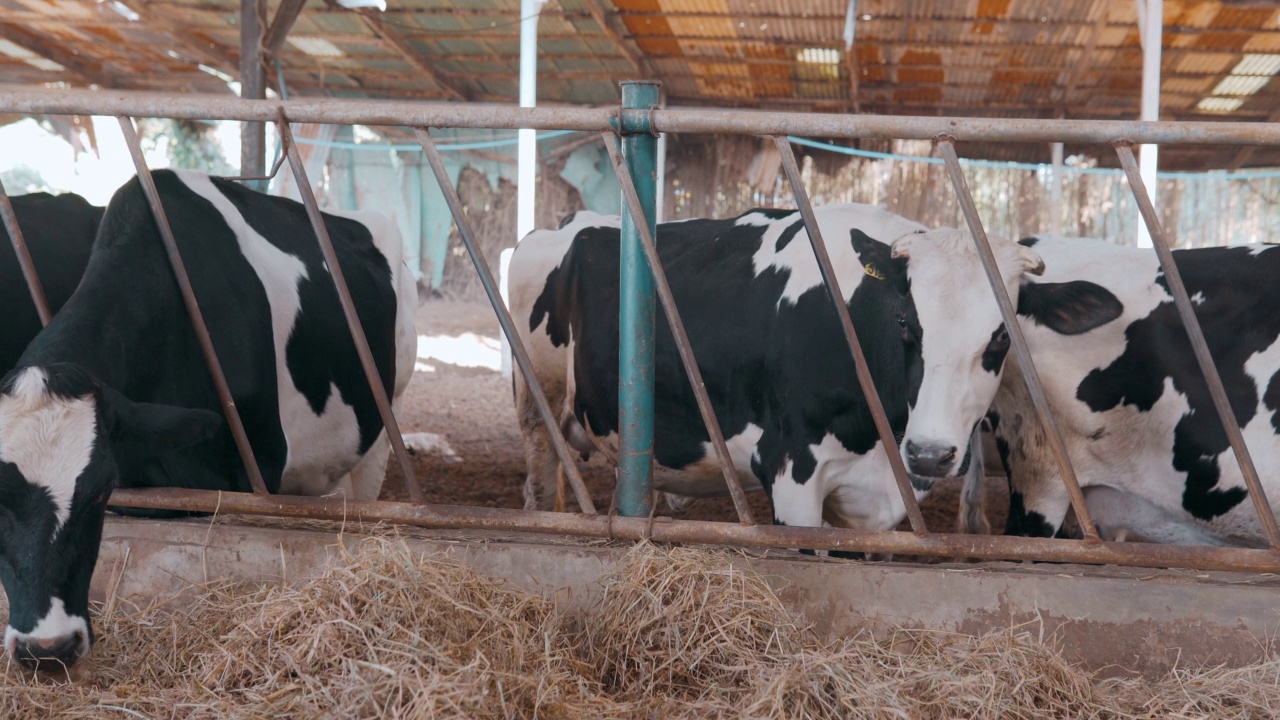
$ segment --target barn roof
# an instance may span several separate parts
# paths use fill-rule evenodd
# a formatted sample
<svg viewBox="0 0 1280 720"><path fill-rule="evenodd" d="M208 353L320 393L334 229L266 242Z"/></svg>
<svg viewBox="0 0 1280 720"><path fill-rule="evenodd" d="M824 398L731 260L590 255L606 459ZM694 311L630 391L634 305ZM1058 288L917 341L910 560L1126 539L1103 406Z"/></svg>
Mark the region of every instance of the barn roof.
<svg viewBox="0 0 1280 720"><path fill-rule="evenodd" d="M819 111L1006 117L1130 118L1138 115L1142 62L1135 3L1121 0L859 0L853 50L845 50L847 0L552 0L543 8L539 30L539 99L541 103L612 104L618 100L617 80L633 77L660 79L669 103ZM316 95L514 102L518 92L520 0L388 0L386 11L345 9L335 0L269 0L268 19L291 2L304 7L277 55L289 93ZM0 0L0 83L54 83L154 90L228 92L225 79L238 75L240 0ZM1165 0L1161 113L1165 119L1280 120L1280 6L1253 0ZM1240 159L1233 148L1172 149L1161 162L1168 169L1245 164L1280 164L1280 153L1261 151ZM968 147L969 154L1020 160L1044 160L1045 147ZM276 85L274 64L267 77Z"/></svg>

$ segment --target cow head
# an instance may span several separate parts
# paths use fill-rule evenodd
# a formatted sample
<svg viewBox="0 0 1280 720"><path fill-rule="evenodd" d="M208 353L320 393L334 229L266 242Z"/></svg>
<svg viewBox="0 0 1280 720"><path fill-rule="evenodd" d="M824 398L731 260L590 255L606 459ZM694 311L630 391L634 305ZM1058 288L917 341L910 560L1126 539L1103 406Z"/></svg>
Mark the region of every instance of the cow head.
<svg viewBox="0 0 1280 720"><path fill-rule="evenodd" d="M221 418L213 412L134 402L91 379L84 371L70 364L17 368L0 381L0 577L9 601L9 618L3 641L10 656L29 666L44 669L70 666L88 651L94 639L88 619L88 591L98 554L108 497L119 481L118 457L126 454L135 459L143 452L160 454L211 438L220 428Z"/></svg>
<svg viewBox="0 0 1280 720"><path fill-rule="evenodd" d="M892 245L892 256L906 261L916 312L916 328L923 364L923 376L902 443L902 456L910 473L927 477L955 476L975 427L988 410L997 390L1010 339L969 233L956 229L944 228L901 238ZM1016 302L1023 277L1043 274L1044 263L1032 248L992 238L992 247L1007 290Z"/></svg>

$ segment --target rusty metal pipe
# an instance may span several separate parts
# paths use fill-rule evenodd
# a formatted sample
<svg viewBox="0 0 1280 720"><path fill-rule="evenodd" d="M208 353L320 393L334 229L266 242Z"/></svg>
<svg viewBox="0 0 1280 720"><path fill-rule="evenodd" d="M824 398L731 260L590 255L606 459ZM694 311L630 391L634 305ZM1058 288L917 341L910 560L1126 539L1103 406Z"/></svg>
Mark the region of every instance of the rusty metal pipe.
<svg viewBox="0 0 1280 720"><path fill-rule="evenodd" d="M444 166L443 160L429 132L423 128L415 128L415 132L448 205L460 235L481 281L482 286L496 314L503 332L507 337L513 356L532 394L555 450L583 513L594 516L596 509L574 461L573 456L547 400L522 340L516 331L515 324L499 292L497 284L485 259L479 250L474 238L474 234L461 202Z"/></svg>
<svg viewBox="0 0 1280 720"><path fill-rule="evenodd" d="M240 99L222 95L174 94L111 90L59 90L0 86L0 112L30 114L130 115L184 119L215 119L274 122L282 106L291 122L389 126L604 131L616 129L616 108L556 107L519 108L511 105L323 98L280 100ZM946 134L961 142L1055 142L1109 144L1121 139L1137 144L1165 144L1280 145L1280 124L1244 122L1172 122L921 117L749 111L697 108L665 108L652 112L656 132L780 135L787 134L831 138L931 139Z"/></svg>
<svg viewBox="0 0 1280 720"><path fill-rule="evenodd" d="M290 164L302 199L333 282L366 379L384 426L385 431L402 470L404 485L412 501L420 503L424 498L396 420L386 388L381 379L342 269L306 173L304 163L296 147L289 122L282 115L276 121L283 148Z"/></svg>
<svg viewBox="0 0 1280 720"><path fill-rule="evenodd" d="M110 502L111 506L373 523L383 521L424 528L510 531L636 541L646 539L662 542L730 545L763 548L800 548L999 560L1005 559L1264 573L1280 573L1280 557L1266 550L1131 543L1097 542L1021 537L900 532L761 525L749 526L737 523L617 517L493 508L475 508L276 495L260 496L241 493L164 488L115 490Z"/></svg>
<svg viewBox="0 0 1280 720"><path fill-rule="evenodd" d="M1132 191L1150 235L1176 308L1186 330L1197 361L1244 478L1254 505L1273 551L1280 551L1280 530L1225 390L1219 371L1208 349L1204 335L1172 253L1162 225L1141 177L1137 162L1129 144L1117 144L1116 150Z"/></svg>
<svg viewBox="0 0 1280 720"><path fill-rule="evenodd" d="M895 438L880 397L870 373L863 350L819 228L789 141L785 136L778 135L773 138L781 156L783 166L807 230L807 234L826 287L835 307L846 341L854 359L856 376L867 403L884 450L887 456L913 531L918 534L927 534L928 530L918 504Z"/></svg>
<svg viewBox="0 0 1280 720"><path fill-rule="evenodd" d="M984 270L993 291L1036 411L1044 430L1086 541L1094 542L1099 540L1096 528L1089 513L1059 428L1050 408L1048 399L1017 317L1016 311L1003 280L995 257L950 138L941 137L937 144L944 158L948 174L954 187Z"/></svg>
<svg viewBox="0 0 1280 720"><path fill-rule="evenodd" d="M602 136L621 189L622 197L638 231L642 247L655 281L655 289L667 320L705 425L740 522L746 525L756 524L745 493L741 485L691 345L658 253L653 233L645 219L632 178L625 166L611 134L605 132Z"/></svg>
<svg viewBox="0 0 1280 720"><path fill-rule="evenodd" d="M35 307L42 326L47 326L51 320L52 316L44 290L9 198L1 182L0 184L0 218L10 238L19 265L27 285L29 294Z"/></svg>
<svg viewBox="0 0 1280 720"><path fill-rule="evenodd" d="M239 414L198 303L152 175L147 165L131 117L121 115L117 117L137 171L137 176L146 196L196 336L211 376L237 449L244 465L251 486L255 494L266 496L268 492Z"/></svg>

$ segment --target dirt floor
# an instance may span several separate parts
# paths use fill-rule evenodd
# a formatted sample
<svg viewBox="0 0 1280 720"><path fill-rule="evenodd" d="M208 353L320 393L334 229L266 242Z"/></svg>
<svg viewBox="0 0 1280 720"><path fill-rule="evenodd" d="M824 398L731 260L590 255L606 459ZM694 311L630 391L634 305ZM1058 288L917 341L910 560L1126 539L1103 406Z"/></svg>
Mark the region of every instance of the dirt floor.
<svg viewBox="0 0 1280 720"><path fill-rule="evenodd" d="M511 380L503 378L497 368L499 325L488 303L430 298L420 305L417 318L421 354L399 418L403 434L430 432L446 439L458 458L449 458L441 452L414 453L414 467L428 502L471 506L521 508L525 463L513 406ZM921 506L929 529L944 532L955 529L959 482L942 483ZM608 508L613 485L613 469L598 454L579 466L597 507ZM729 497L698 501L681 519L734 521L736 517ZM1003 482L988 478L988 516L996 529L1002 528L1008 499ZM407 500L400 469L392 457L381 499ZM762 492L750 496L752 510L761 521L770 518L767 499ZM670 514L665 505L660 505L659 514Z"/></svg>

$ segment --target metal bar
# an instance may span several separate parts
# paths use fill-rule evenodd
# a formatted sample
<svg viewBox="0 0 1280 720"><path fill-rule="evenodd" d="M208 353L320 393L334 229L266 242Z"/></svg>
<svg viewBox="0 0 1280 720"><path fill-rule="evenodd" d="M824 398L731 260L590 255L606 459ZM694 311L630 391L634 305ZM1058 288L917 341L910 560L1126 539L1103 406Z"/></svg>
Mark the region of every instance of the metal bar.
<svg viewBox="0 0 1280 720"><path fill-rule="evenodd" d="M282 105L291 122L502 129L563 129L599 132L613 129L616 109L543 106L535 108L520 108L509 105L323 98L281 100L249 100L225 96L105 90L94 91L0 86L0 112L30 114L131 115L185 119L217 119L274 122ZM1125 121L1044 119L995 119L772 112L695 108L665 108L653 112L655 131L669 132L808 136L830 138L929 139L945 134L960 142L1053 142L1107 144L1123 139L1134 143L1251 145L1280 144L1280 124L1248 122Z"/></svg>
<svg viewBox="0 0 1280 720"><path fill-rule="evenodd" d="M1034 364L1013 304L1000 273L999 268L965 178L951 139L945 136L938 139L938 146L944 158L948 174L956 190L957 196L987 278L992 288L1035 409L1045 431L1049 446L1054 456L1086 542L1099 542L1099 537L1086 504L1058 426L1051 409L1037 370Z"/></svg>
<svg viewBox="0 0 1280 720"><path fill-rule="evenodd" d="M198 303L152 175L147 165L131 117L121 115L117 118L137 171L137 176L146 196L197 339L211 376L225 416L254 494L267 495L268 491L256 460Z"/></svg>
<svg viewBox="0 0 1280 720"><path fill-rule="evenodd" d="M636 191L637 206L622 215L620 241L618 420L619 434L618 500L619 512L625 516L648 516L650 509L654 437L655 369L655 297L654 278L639 238L639 226L653 227L656 214L656 137L646 128L624 129L621 134L621 155ZM658 105L660 83L640 81L622 82L622 111L647 111ZM632 216L638 208L641 217Z"/></svg>
<svg viewBox="0 0 1280 720"><path fill-rule="evenodd" d="M1170 292L1188 335L1189 340L1217 411L1237 460L1251 497L1273 551L1280 550L1280 529L1261 483L1255 466L1228 398L1217 367L1208 349L1203 332L1172 254L1167 238L1144 183L1131 147L1121 143L1116 150L1141 213L1149 232Z"/></svg>
<svg viewBox="0 0 1280 720"><path fill-rule="evenodd" d="M513 356L533 396L561 464L584 514L593 516L597 512L576 465L570 448L565 440L536 374L524 344L516 330L515 324L498 291L497 284L485 259L478 249L470 223L463 209L461 201L449 177L437 147L426 129L418 127L415 131L452 214L460 235L480 278L482 286L497 315L502 331L509 342Z"/></svg>
<svg viewBox="0 0 1280 720"><path fill-rule="evenodd" d="M266 16L267 0L240 0L240 51L239 74L241 84L240 97L248 99L265 99L265 78L262 39ZM263 122L252 121L241 124L241 175L248 177L262 176L265 171L265 126ZM245 185L255 190L265 191L266 184L259 180L246 180Z"/></svg>
<svg viewBox="0 0 1280 720"><path fill-rule="evenodd" d="M384 521L425 528L512 531L637 541L645 539L674 543L722 544L762 548L798 548L999 560L1012 558L1023 560L1260 573L1280 573L1280 558L1269 551L1254 549L1104 542L1086 543L1074 540L957 534L917 534L901 532L761 525L698 521L617 517L492 508L473 508L374 501L351 501L283 495L255 496L249 494L164 488L115 490L108 504L115 506L345 521L374 522Z"/></svg>
<svg viewBox="0 0 1280 720"><path fill-rule="evenodd" d="M653 233L649 224L644 219L639 197L630 174L625 167L612 135L604 133L604 143L620 185L623 201L638 231L641 245L654 278L656 290L694 394L700 413L705 424L740 522L746 525L756 524L746 496L741 485L691 345L658 253Z"/></svg>
<svg viewBox="0 0 1280 720"><path fill-rule="evenodd" d="M805 224L811 246L855 364L855 374L866 401L901 495L912 530L918 535L928 535L928 530L918 504L895 438L880 397L870 373L863 350L823 239L790 144L785 136L774 136L774 141L780 153L783 167L792 187L792 191Z"/></svg>
<svg viewBox="0 0 1280 720"><path fill-rule="evenodd" d="M305 165L297 148L289 123L282 115L276 124L285 153L288 159L301 196L332 279L366 379L383 423L385 431L401 468L405 487L412 501L416 503L424 502L423 494L409 457L383 381L379 374L341 266L305 171Z"/></svg>
<svg viewBox="0 0 1280 720"><path fill-rule="evenodd" d="M19 265L27 285L29 294L35 307L42 326L47 326L53 318L43 288L8 195L0 182L0 219L9 236Z"/></svg>

